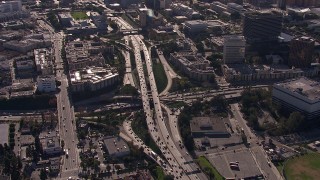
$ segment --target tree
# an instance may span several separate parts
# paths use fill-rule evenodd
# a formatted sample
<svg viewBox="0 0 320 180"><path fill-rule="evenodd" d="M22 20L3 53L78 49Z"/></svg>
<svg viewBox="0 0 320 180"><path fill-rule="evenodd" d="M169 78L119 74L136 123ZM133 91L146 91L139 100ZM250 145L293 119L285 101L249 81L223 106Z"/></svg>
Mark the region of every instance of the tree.
<svg viewBox="0 0 320 180"><path fill-rule="evenodd" d="M174 180L174 176L172 175L165 175L164 178L164 180Z"/></svg>
<svg viewBox="0 0 320 180"><path fill-rule="evenodd" d="M46 180L47 179L47 175L45 170L43 169L41 169L40 174L40 179L42 180Z"/></svg>
<svg viewBox="0 0 320 180"><path fill-rule="evenodd" d="M109 173L111 169L111 166L108 164L106 168Z"/></svg>
<svg viewBox="0 0 320 180"><path fill-rule="evenodd" d="M302 116L300 112L294 112L292 113L291 113L288 119L285 124L286 126L286 130L291 133L292 132L299 130L304 121L304 116Z"/></svg>
<svg viewBox="0 0 320 180"><path fill-rule="evenodd" d="M63 149L65 145L64 140L61 140L61 148Z"/></svg>

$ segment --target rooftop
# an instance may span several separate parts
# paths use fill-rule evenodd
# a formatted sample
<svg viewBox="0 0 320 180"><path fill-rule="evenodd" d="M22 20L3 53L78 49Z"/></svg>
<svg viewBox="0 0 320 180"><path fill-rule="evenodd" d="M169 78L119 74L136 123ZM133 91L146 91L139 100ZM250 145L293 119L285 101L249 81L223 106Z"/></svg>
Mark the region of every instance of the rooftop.
<svg viewBox="0 0 320 180"><path fill-rule="evenodd" d="M209 132L224 133L228 133L227 128L226 130L225 122L224 118L216 117L193 117L191 123L190 122L191 131L194 132Z"/></svg>
<svg viewBox="0 0 320 180"><path fill-rule="evenodd" d="M95 83L105 79L107 79L118 75L118 73L114 70L112 68L98 67L91 66L91 67L86 68L78 70L72 73L70 73L71 81L73 83L83 82L88 81L92 83Z"/></svg>
<svg viewBox="0 0 320 180"><path fill-rule="evenodd" d="M299 77L301 78L294 79L287 81L275 84L275 86L283 87L283 88L287 89L292 92L296 94L299 94L306 97L311 100L316 100L320 99L320 82L315 81L304 77Z"/></svg>

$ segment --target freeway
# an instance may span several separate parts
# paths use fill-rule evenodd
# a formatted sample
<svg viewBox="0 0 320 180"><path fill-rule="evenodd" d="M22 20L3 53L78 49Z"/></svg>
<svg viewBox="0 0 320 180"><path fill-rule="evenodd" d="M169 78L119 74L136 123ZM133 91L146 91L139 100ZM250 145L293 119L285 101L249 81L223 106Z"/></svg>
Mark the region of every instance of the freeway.
<svg viewBox="0 0 320 180"><path fill-rule="evenodd" d="M167 159L169 164L175 169L171 170L174 175L176 179L186 179L184 178L193 179L199 179L198 175L193 173L197 171L191 167L186 161L177 149L177 147L170 136L167 128L165 124L161 107L158 93L153 72L152 71L152 65L150 56L147 48L138 35L134 35L132 39L135 48L137 49L141 48L143 50L145 62L147 69L147 73L149 78L150 86L151 93L154 106L154 112L155 120L156 121L152 122L152 118L147 118L147 122L149 126L154 125L148 128L155 140L157 136L159 136L158 145L164 154L168 155ZM155 130L154 123L159 127L159 131ZM140 66L139 70L143 73L143 69ZM142 97L145 96L147 97L147 94L142 94ZM146 116L151 117L150 114ZM141 61L139 64L141 66ZM137 63L138 64L138 60Z"/></svg>
<svg viewBox="0 0 320 180"><path fill-rule="evenodd" d="M123 84L125 85L129 84L134 87L135 87L134 81L133 79L131 63L130 56L130 52L127 50L122 50L122 54L124 55L125 59L125 63L126 71L124 77ZM123 37L125 38L125 42L126 46L129 46L129 37L127 36Z"/></svg>
<svg viewBox="0 0 320 180"><path fill-rule="evenodd" d="M167 115L167 123L169 127L168 129L170 134L171 134L172 138L173 141L176 146L178 151L180 151L181 156L182 154L181 158L184 158L187 163L193 168L191 169L196 169L198 168L197 164L193 161L193 159L190 155L186 149L183 145L181 136L179 131L178 120L178 115L180 114L180 110L179 110L174 113L165 105L163 104L161 104L161 106L165 111ZM206 179L206 178L203 173L198 172L198 174L197 174L200 179Z"/></svg>
<svg viewBox="0 0 320 180"><path fill-rule="evenodd" d="M162 52L158 50L156 50L160 61L162 64L164 68L166 76L167 76L168 82L166 87L160 94L160 96L167 94L170 89L171 89L172 83L172 79L177 78L181 78L181 77L177 75L168 63L164 56Z"/></svg>
<svg viewBox="0 0 320 180"><path fill-rule="evenodd" d="M152 137L159 147L169 164L172 169L169 169L172 175L177 179L200 179L197 175L192 173L194 170L187 164L185 164L185 160L181 156L179 151L177 151L177 148L173 142L163 121L162 112L159 97L156 86L154 76L152 71L151 62L150 56L147 48L138 35L132 35L130 37L132 41L134 49L137 68L138 70L139 79L141 91L141 96L144 110L149 131ZM145 61L150 84L150 88L155 109L151 112L150 104L150 100L148 95L148 91L146 83L146 78L143 70L143 66L141 56L141 49L143 50L144 56ZM114 18L121 27L129 29L133 28L120 18ZM166 168L165 171L169 171ZM155 116L155 118L152 117Z"/></svg>
<svg viewBox="0 0 320 180"><path fill-rule="evenodd" d="M166 160L164 160L157 154L147 146L144 143L134 132L132 129L131 124L132 120L128 119L123 122L123 126L126 133L130 138L133 141L133 145L139 146L137 147L140 148L142 147L145 154L147 155L152 159L161 167L166 171L163 171L167 174L169 174L171 173L167 170L172 168L168 165L167 166Z"/></svg>

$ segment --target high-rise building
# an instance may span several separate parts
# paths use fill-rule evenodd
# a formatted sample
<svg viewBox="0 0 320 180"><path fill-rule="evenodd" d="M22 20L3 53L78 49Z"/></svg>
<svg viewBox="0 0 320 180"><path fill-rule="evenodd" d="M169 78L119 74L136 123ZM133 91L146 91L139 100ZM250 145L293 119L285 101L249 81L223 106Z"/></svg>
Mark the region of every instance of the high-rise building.
<svg viewBox="0 0 320 180"><path fill-rule="evenodd" d="M22 7L21 1L19 0L15 0L17 1L4 1L0 2L0 14L5 13L11 13L19 11L21 11Z"/></svg>
<svg viewBox="0 0 320 180"><path fill-rule="evenodd" d="M282 10L286 10L286 1L288 0L278 0L278 7Z"/></svg>
<svg viewBox="0 0 320 180"><path fill-rule="evenodd" d="M225 36L224 39L223 58L225 64L240 63L242 63L245 57L245 51L246 41L244 37L244 36L233 35L231 36Z"/></svg>
<svg viewBox="0 0 320 180"><path fill-rule="evenodd" d="M257 11L255 12L245 13L243 20L243 34L248 43L255 42L264 42L277 41L279 36L281 32L283 15L281 13L273 11Z"/></svg>
<svg viewBox="0 0 320 180"><path fill-rule="evenodd" d="M152 9L157 10L162 9L169 8L170 4L171 6L172 0L146 0L146 3L147 7Z"/></svg>
<svg viewBox="0 0 320 180"><path fill-rule="evenodd" d="M302 36L304 37L299 37L292 40L291 39L290 45L290 49L289 60L288 64L297 68L305 68L310 66L312 62L313 53L314 53L315 40L309 37Z"/></svg>

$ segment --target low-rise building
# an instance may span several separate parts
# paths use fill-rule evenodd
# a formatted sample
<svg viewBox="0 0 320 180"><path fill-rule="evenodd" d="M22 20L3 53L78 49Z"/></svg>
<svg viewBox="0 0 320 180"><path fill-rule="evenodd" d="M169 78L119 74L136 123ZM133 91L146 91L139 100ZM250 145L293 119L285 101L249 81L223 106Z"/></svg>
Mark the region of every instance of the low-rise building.
<svg viewBox="0 0 320 180"><path fill-rule="evenodd" d="M6 42L3 45L4 48L22 53L26 53L37 48L42 48L51 47L52 45L50 37L50 35L46 34L34 34L27 36L23 39L19 41L18 40L14 40Z"/></svg>
<svg viewBox="0 0 320 180"><path fill-rule="evenodd" d="M71 41L73 42L69 42L66 46L66 53L67 51L66 57L69 66L69 70L73 70L81 68L84 68L88 66L102 66L105 64L105 60L102 55L101 53L105 50L104 46L99 42L87 41Z"/></svg>
<svg viewBox="0 0 320 180"><path fill-rule="evenodd" d="M103 141L105 147L108 152L108 154L112 157L122 157L130 154L130 150L127 143L122 139L119 137L107 137L109 138L105 138Z"/></svg>
<svg viewBox="0 0 320 180"><path fill-rule="evenodd" d="M320 115L320 82L315 81L304 77L300 77L300 78L288 80L286 81L274 84L273 88L272 95L274 101L279 103L288 110L292 111L296 111L300 112L305 115L306 119L317 119Z"/></svg>
<svg viewBox="0 0 320 180"><path fill-rule="evenodd" d="M228 132L226 127L225 125L225 121L223 118L211 117L193 117L190 123L190 127L192 135L195 138L199 138L206 137L213 138L226 137L230 137L230 133Z"/></svg>
<svg viewBox="0 0 320 180"><path fill-rule="evenodd" d="M187 75L191 78L195 80L202 81L208 81L213 80L214 76L214 71L212 67L210 66L210 62L200 55L197 55L186 52L177 52L175 53L171 53L170 56L170 61L181 71Z"/></svg>
<svg viewBox="0 0 320 180"><path fill-rule="evenodd" d="M243 6L236 3L228 3L227 6L227 11L231 13L240 13L240 14L245 12L246 11L243 7Z"/></svg>
<svg viewBox="0 0 320 180"><path fill-rule="evenodd" d="M50 53L49 49L41 48L43 49L35 49L34 52L34 56L36 68L37 72L42 75L49 75L53 74L53 68L51 56L51 51Z"/></svg>
<svg viewBox="0 0 320 180"><path fill-rule="evenodd" d="M56 91L56 85L55 76L53 75L47 75L45 76L38 76L37 79L37 87L38 91L43 92L52 92Z"/></svg>
<svg viewBox="0 0 320 180"><path fill-rule="evenodd" d="M267 81L276 81L300 77L302 76L311 77L318 75L319 69L315 67L313 68L297 69L299 68L289 68L288 66L284 65L253 65L253 66L245 64L230 64L226 65L226 63L223 67L224 76L228 82L237 83L249 82L266 80Z"/></svg>
<svg viewBox="0 0 320 180"><path fill-rule="evenodd" d="M208 32L215 32L215 33L219 32L219 33L228 26L228 24L218 20L209 20L205 21L199 20L192 20L190 21L186 21L183 25L184 30L186 33L193 34Z"/></svg>
<svg viewBox="0 0 320 180"><path fill-rule="evenodd" d="M184 16L188 18L189 19L198 19L202 16L201 15L199 12L195 11L191 8L188 6L181 3L172 3L170 7L175 15L182 16Z"/></svg>
<svg viewBox="0 0 320 180"><path fill-rule="evenodd" d="M207 23L201 20L194 20L190 21L186 21L184 24L184 31L185 31L190 34L194 34L204 32L206 31L208 26Z"/></svg>
<svg viewBox="0 0 320 180"><path fill-rule="evenodd" d="M119 82L119 75L115 69L103 67L97 67L91 66L93 67L90 67L71 72L70 74L71 84L71 88L73 92L94 91L96 91L104 88L109 87Z"/></svg>

